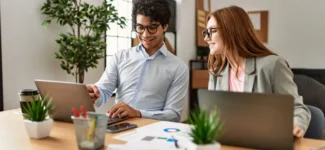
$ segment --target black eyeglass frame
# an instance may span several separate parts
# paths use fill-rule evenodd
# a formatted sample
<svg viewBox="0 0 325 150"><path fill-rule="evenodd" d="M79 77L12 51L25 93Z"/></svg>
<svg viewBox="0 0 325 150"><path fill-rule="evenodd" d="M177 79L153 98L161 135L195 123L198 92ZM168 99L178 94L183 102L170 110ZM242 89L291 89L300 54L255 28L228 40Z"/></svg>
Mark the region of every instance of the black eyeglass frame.
<svg viewBox="0 0 325 150"><path fill-rule="evenodd" d="M158 31L158 27L162 24L154 24L146 26L144 26L140 24L136 24L134 27L134 29L138 34L142 34L147 30L150 34L154 34ZM141 31L137 31L137 27L139 26L143 28L143 31L139 32ZM155 28L155 31L153 32L148 29L149 28L151 27Z"/></svg>
<svg viewBox="0 0 325 150"><path fill-rule="evenodd" d="M202 31L203 38L207 37L205 36L208 35L208 38L211 38L212 32L211 34L211 30L216 30L216 33L218 28L209 28ZM213 33L214 33L214 32L213 31Z"/></svg>

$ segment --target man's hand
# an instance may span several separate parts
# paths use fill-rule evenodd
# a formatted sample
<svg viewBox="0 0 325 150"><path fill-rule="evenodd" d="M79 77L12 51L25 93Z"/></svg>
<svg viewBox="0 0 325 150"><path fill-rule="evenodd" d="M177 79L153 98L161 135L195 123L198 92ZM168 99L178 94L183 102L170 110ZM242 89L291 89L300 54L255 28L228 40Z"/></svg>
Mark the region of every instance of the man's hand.
<svg viewBox="0 0 325 150"><path fill-rule="evenodd" d="M303 128L302 130L300 127L299 127L295 125L293 127L293 135L298 138L302 138L304 134Z"/></svg>
<svg viewBox="0 0 325 150"><path fill-rule="evenodd" d="M121 102L113 106L111 110L109 111L108 116L112 118L121 117L128 116L126 117L133 118L137 117L140 118L141 116L141 112L138 110L133 109L132 107L127 104L123 102Z"/></svg>
<svg viewBox="0 0 325 150"><path fill-rule="evenodd" d="M92 84L90 84L86 85L87 88L90 96L93 103L100 97L100 93L98 87L96 85Z"/></svg>

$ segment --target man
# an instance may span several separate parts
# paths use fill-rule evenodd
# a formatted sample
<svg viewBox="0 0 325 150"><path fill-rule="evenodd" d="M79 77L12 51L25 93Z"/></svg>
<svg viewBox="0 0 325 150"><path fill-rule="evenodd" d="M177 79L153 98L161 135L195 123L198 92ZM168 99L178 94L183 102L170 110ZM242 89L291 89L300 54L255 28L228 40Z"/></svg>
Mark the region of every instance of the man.
<svg viewBox="0 0 325 150"><path fill-rule="evenodd" d="M182 114L184 103L184 99L188 86L189 75L187 65L177 57L168 51L163 41L165 32L166 32L171 15L169 8L169 3L165 0L140 0L134 4L132 13L135 26L135 30L140 43L138 46L129 49L118 51L107 66L100 80L95 84L87 85L90 96L92 100L98 107L105 103L111 96L114 90L117 88L116 97L115 99L116 103L109 112L109 116L113 118L118 117L128 116L129 118L138 117L153 119L179 122Z"/></svg>

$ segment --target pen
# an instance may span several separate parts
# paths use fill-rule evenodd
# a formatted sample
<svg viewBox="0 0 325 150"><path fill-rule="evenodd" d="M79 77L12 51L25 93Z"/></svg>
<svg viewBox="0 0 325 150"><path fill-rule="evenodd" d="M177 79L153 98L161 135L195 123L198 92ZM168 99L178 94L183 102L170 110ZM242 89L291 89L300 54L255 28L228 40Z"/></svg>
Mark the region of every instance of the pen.
<svg viewBox="0 0 325 150"><path fill-rule="evenodd" d="M79 117L80 115L76 108L72 108L72 112L74 113L75 117Z"/></svg>
<svg viewBox="0 0 325 150"><path fill-rule="evenodd" d="M82 106L80 107L82 112L81 112L85 119L86 118L87 118L86 108L85 110L84 106Z"/></svg>
<svg viewBox="0 0 325 150"><path fill-rule="evenodd" d="M178 142L179 141L175 139L173 135L172 137L174 141L176 149L177 148L179 148Z"/></svg>
<svg viewBox="0 0 325 150"><path fill-rule="evenodd" d="M92 141L93 139L95 129L97 117L97 115L95 115L94 119L91 120L90 129L89 127L88 134L88 139L87 137L88 141Z"/></svg>
<svg viewBox="0 0 325 150"><path fill-rule="evenodd" d="M321 145L317 147L309 149L311 150L320 150L325 148L325 144Z"/></svg>

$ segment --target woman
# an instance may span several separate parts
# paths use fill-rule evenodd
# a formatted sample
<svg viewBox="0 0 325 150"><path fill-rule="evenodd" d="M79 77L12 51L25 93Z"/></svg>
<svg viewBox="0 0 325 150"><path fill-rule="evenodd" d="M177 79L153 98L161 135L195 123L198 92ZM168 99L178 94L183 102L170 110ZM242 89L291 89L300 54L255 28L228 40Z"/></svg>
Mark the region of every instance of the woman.
<svg viewBox="0 0 325 150"><path fill-rule="evenodd" d="M294 121L293 134L298 138L302 138L309 124L311 116L309 110L303 103L302 97L298 95L297 87L293 80L293 75L286 61L271 51L262 44L255 35L252 23L247 14L242 8L235 6L231 6L216 11L208 17L207 29L203 31L204 40L209 44L210 52L208 63L208 67L210 72L209 89L212 90L221 90L239 92L255 92L266 93L289 94L295 98L294 105Z"/></svg>

